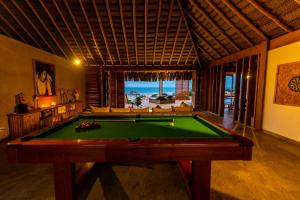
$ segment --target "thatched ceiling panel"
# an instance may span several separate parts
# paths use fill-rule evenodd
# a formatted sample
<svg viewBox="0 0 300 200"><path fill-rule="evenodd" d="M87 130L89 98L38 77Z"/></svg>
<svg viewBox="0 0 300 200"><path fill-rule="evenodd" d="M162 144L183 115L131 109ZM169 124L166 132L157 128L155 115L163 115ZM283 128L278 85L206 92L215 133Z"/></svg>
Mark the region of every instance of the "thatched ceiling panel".
<svg viewBox="0 0 300 200"><path fill-rule="evenodd" d="M88 1L70 0L59 1L55 0L48 1L44 0L31 1L3 0L0 4L0 33L55 54L69 58L78 57L88 64L121 65L152 64L193 65L198 55L203 62L208 62L250 47L267 39L271 39L296 29L300 28L300 5L293 0L185 0L92 0Z"/></svg>

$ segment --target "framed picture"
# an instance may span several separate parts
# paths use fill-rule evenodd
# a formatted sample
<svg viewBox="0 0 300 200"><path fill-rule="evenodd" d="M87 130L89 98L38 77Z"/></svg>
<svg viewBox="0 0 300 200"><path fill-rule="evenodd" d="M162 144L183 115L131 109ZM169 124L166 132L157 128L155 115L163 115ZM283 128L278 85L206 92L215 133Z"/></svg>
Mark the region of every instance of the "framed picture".
<svg viewBox="0 0 300 200"><path fill-rule="evenodd" d="M35 94L38 96L52 96L56 95L55 68L56 67L52 64L51 64L36 60L33 60L34 76L34 84Z"/></svg>
<svg viewBox="0 0 300 200"><path fill-rule="evenodd" d="M290 63L278 65L277 68L277 73L275 89L274 102L275 104L288 105L296 106L300 106L300 62L293 62L295 63Z"/></svg>

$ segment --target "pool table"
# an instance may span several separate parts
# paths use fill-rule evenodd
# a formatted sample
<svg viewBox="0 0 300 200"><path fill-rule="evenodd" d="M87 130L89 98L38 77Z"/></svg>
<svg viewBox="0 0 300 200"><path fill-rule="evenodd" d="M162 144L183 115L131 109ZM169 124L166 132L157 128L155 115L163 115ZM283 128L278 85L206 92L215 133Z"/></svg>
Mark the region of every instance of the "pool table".
<svg viewBox="0 0 300 200"><path fill-rule="evenodd" d="M210 199L211 160L251 160L252 156L252 141L218 125L198 115L150 115L139 115L97 116L84 115L78 116L52 128L33 133L12 141L7 144L7 154L9 162L18 163L53 163L54 169L55 194L57 199L62 200L73 199L77 198L75 163L88 162L93 162L99 165L102 163L114 163L146 161L191 161L191 170L189 183L192 199ZM101 125L92 129L79 129L82 124L87 122Z"/></svg>

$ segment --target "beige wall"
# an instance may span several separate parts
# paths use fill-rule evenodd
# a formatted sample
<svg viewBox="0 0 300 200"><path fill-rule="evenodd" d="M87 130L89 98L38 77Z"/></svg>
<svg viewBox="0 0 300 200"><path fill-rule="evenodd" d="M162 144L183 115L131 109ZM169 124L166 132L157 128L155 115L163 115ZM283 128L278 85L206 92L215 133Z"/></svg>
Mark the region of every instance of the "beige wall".
<svg viewBox="0 0 300 200"><path fill-rule="evenodd" d="M264 108L263 123L263 129L289 138L300 142L300 107L274 104L273 102L275 87L276 77L277 65L287 63L295 62L300 60L300 42L298 42L269 51L268 56L268 61L267 74L265 94Z"/></svg>
<svg viewBox="0 0 300 200"><path fill-rule="evenodd" d="M56 89L63 88L73 89L78 87L81 93L80 100L85 101L85 80L84 71L82 66L74 66L70 61L33 47L12 39L6 37L0 34L0 139L8 135L7 130L2 130L8 127L6 114L12 112L14 108L15 101L14 97L17 93L22 92L25 94L27 102L32 103L32 96L34 93L33 68L32 63L32 59L35 59L49 63L54 64L56 72ZM53 101L59 104L60 100L60 96L48 98L40 98L39 104L48 104Z"/></svg>

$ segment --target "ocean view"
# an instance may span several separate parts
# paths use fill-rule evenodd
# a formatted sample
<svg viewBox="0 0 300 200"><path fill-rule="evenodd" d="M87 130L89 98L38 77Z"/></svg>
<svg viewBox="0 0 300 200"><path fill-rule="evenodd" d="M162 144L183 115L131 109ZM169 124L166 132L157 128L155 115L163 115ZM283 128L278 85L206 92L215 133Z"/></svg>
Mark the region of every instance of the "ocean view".
<svg viewBox="0 0 300 200"><path fill-rule="evenodd" d="M143 95L150 94L158 94L159 92L159 88L157 87L125 87L125 93L128 94L132 91L136 92ZM163 93L166 93L170 95L174 93L175 93L175 87L164 87L163 89Z"/></svg>

